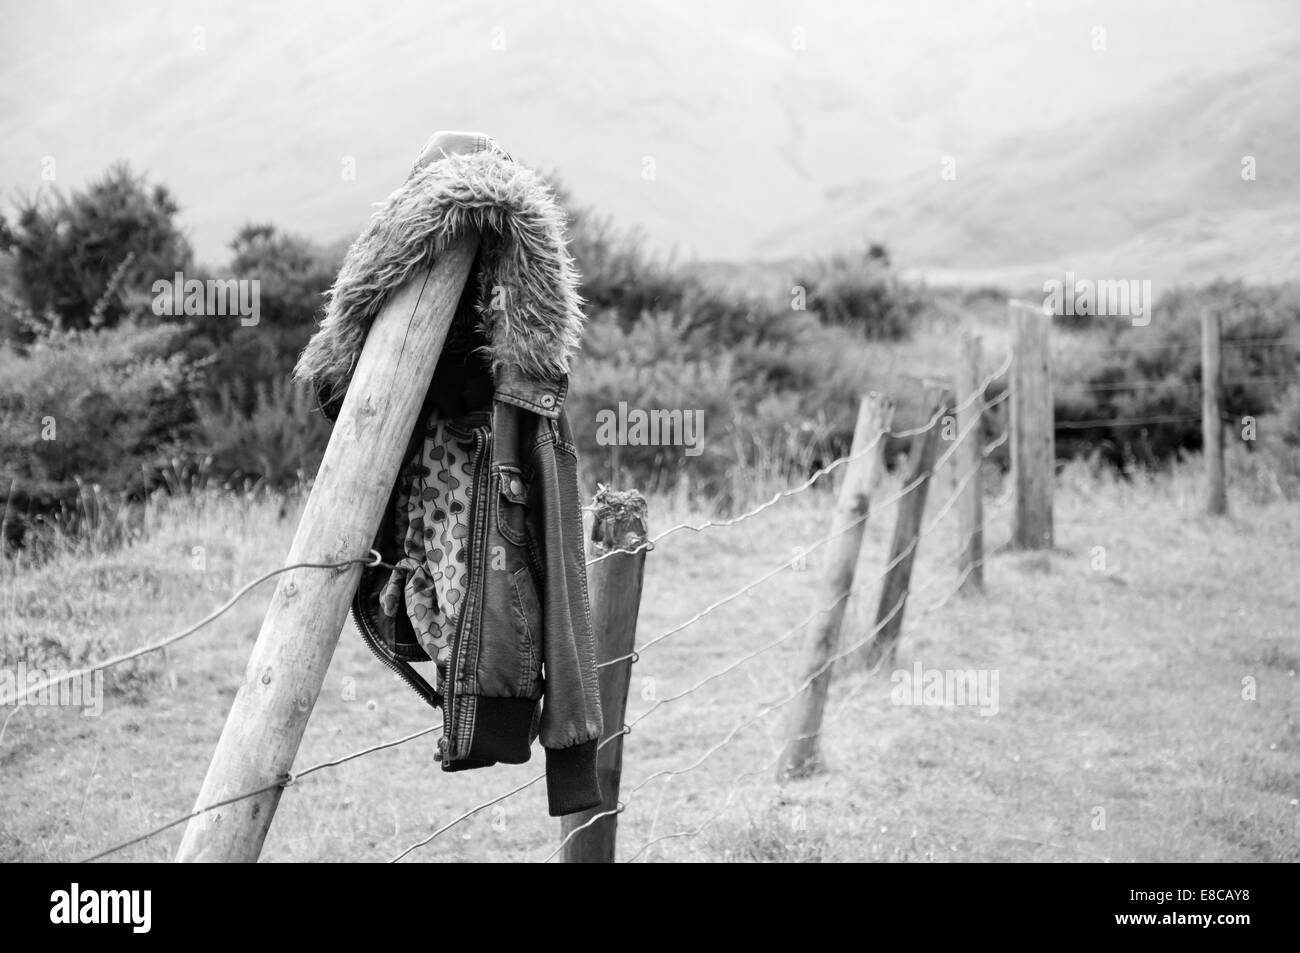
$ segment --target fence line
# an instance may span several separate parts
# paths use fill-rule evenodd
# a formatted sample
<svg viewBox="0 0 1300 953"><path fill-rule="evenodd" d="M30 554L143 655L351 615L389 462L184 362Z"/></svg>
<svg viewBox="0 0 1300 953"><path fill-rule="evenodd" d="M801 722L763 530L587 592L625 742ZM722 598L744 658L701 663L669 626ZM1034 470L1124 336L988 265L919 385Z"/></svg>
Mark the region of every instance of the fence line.
<svg viewBox="0 0 1300 953"><path fill-rule="evenodd" d="M1201 345L1199 341L1193 342L1180 342L1126 345L1086 345L1071 349L1092 353L1126 353L1146 351L1199 349ZM1286 337L1258 337L1256 338L1241 338L1223 342L1222 347L1258 347L1279 346L1288 342Z"/></svg>
<svg viewBox="0 0 1300 953"><path fill-rule="evenodd" d="M282 777L265 785L196 809L156 827L145 833L86 858L86 862L98 860L147 840L208 812L280 788L286 788L316 772L339 765L374 752L395 747L438 730L440 726L436 724L391 741L369 746ZM330 563L295 563L267 572L244 585L220 607L195 624L158 641L49 682L53 684L159 650L197 632L226 612L260 583L277 575L298 568L343 569L356 564L383 565L377 552L373 550L368 556ZM756 657L791 639L828 607L822 607L798 623L777 639L739 658L679 695L660 701L602 742L599 747L626 733L663 705L690 695ZM731 595L716 602L690 619L662 633L632 653L601 664L608 665L623 661L637 661L640 652L684 629L788 568L798 559L851 528L847 527L836 533L829 534L810 544L800 555L765 574ZM730 526L756 516L778 502L806 489L827 473L872 449L885 434L881 434L864 450L839 458L820 470L802 484L779 493L762 505L734 519L695 525L683 524L658 535L650 544L684 528L699 532L710 528ZM481 811L520 792L543 778L544 772L513 789L472 808L393 858L394 863ZM955 411L949 407L936 412L924 426L888 434L897 437L917 436L930 430ZM960 406L967 406L983 394L988 385L1007 372L1010 365L1009 359L983 381L979 389L967 397ZM921 481L917 477L873 508L877 512L900 500ZM959 433L935 464L936 470L976 428L972 425ZM922 531L922 536L937 526L955 499L955 492L940 514ZM983 410L1005 401L1010 393L1005 391L1000 396L984 402ZM871 582L878 582L906 553L892 560ZM985 447L984 456L1008 437L1005 433ZM611 812L604 812L570 833L570 837ZM24 697L49 686L38 683L16 697ZM764 715L791 700L787 699L763 711ZM903 606L901 601L882 624ZM973 476L969 473L956 492ZM693 770L693 765L677 773Z"/></svg>
<svg viewBox="0 0 1300 953"><path fill-rule="evenodd" d="M1130 391L1165 386L1169 382L1163 378L1158 380L1147 380L1111 382L1104 382L1093 384L1067 384L1057 388L1058 391L1084 393L1125 393ZM1247 377L1224 381L1224 386L1281 383L1292 383L1297 379L1293 376L1275 375ZM1176 386L1199 387L1199 382L1175 381Z"/></svg>
<svg viewBox="0 0 1300 953"><path fill-rule="evenodd" d="M1011 366L1011 356L1000 366L984 378L975 391L949 411L940 411L934 414L925 425L914 429L879 434L860 450L842 456L820 468L800 484L778 492L770 499L748 511L735 517L723 520L707 520L699 524L679 523L648 539L638 546L627 550L612 551L586 561L587 567L618 554L627 555L650 550L658 542L678 532L685 530L700 532L712 528L723 528L736 525L756 516L783 500L808 490L823 477L839 467L863 457L872 452L886 436L898 439L917 436L938 425L945 415L966 408L996 380L1006 374ZM1006 399L1007 392L987 404L985 409Z"/></svg>
<svg viewBox="0 0 1300 953"><path fill-rule="evenodd" d="M934 475L981 426L985 412L1012 397L1012 387L991 400L984 397L989 386L1013 367L1011 356L955 407L950 403L937 409L923 426L897 432L881 431L866 446L833 460L799 483L782 490L763 503L732 518L675 525L629 550L613 550L587 562L588 566L614 555L629 555L654 548L655 543L683 530L698 533L738 525L813 487L824 476L877 449L885 437L913 437L930 433L943 419L982 401L970 424L959 431L931 466L868 510L875 514L903 500L911 491ZM880 583L928 535L942 524L973 480L979 479L983 462L1010 437L1008 429L981 448L976 466L953 478L951 495L915 531L906 546L872 578L857 583L805 616L777 637L747 651L677 693L658 700L599 742L598 750L623 737L659 711L701 691L755 659L789 642L824 612ZM873 641L902 610L908 601L944 581L937 575L921 586L907 588L888 612L851 644L837 649L784 696L744 718L692 762L651 772L631 787L616 805L568 831L544 860L554 859L573 838L603 818L623 813L650 783L695 771L736 740L741 732L794 701L820 676ZM246 583L221 606L196 623L161 639L84 668L21 689L1 703L12 703L72 679L158 651L196 633L220 617L259 584L279 574L298 568L345 569L359 564L383 565L373 549L369 556L327 563L296 563L272 570ZM295 784L309 776L382 750L396 747L439 730L436 724L393 740L372 745L282 776L260 787L197 809L86 859L91 862L131 847L215 809ZM865 512L845 526L814 541L792 558L646 641L632 651L601 663L600 668L624 662L635 664L643 652L700 621L788 569L809 552L833 540L868 518ZM544 771L464 812L397 854L390 862L398 862L479 813L529 788L545 778ZM744 779L762 773L770 764L740 772L733 780L718 810L692 829L652 836L626 859L633 861L667 839L696 836L725 813ZM1173 415L1053 422L1061 430L1195 421L1202 418ZM871 677L890 659L886 654L836 705L814 733L796 736L803 739L819 736L851 710L856 697L872 683ZM1004 543L963 568L941 596L912 616L915 623L948 604L960 591L967 577L1005 547ZM1121 382L1082 386L1083 391L1099 392L1158 385L1145 381L1127 385ZM1224 348L1283 344L1282 339L1241 339L1222 343ZM1236 385L1280 383L1291 378L1268 376L1238 379ZM1137 345L1130 350L1158 350L1198 345ZM991 504L991 510L1007 504L1014 497L1014 482L1009 492ZM773 766L781 758L783 743L770 760Z"/></svg>
<svg viewBox="0 0 1300 953"><path fill-rule="evenodd" d="M570 831L543 861L549 861L558 855L571 838L601 818L623 813L635 795L647 784L660 777L673 777L694 770L736 738L740 731L797 698L824 672L832 666L870 643L889 622L901 611L907 600L908 593L904 592L887 615L877 621L866 636L830 657L818 668L809 674L785 697L777 702L768 704L756 715L735 726L724 738L693 763L682 769L666 769L653 773L640 781L629 791L626 798L614 809L596 814L583 825ZM921 612L914 621L918 620L946 604L959 589L964 577L947 595ZM727 671L738 667L734 664L719 672L707 677L680 695L690 694ZM817 614L827 611L830 606L823 606L796 626L795 631L807 625ZM788 637L788 633L757 652L751 653L744 661L779 644ZM884 579L892 566L887 567L869 582L873 584ZM661 706L657 704L632 722L638 723ZM874 675L888 659L883 656L867 676ZM837 596L836 602L862 590L856 585L853 590ZM992 551L977 563L981 565L992 555ZM779 759L783 748L772 760L773 766ZM938 525L937 519L927 527L927 531ZM919 535L910 543L914 548ZM976 563L966 571L972 571Z"/></svg>
<svg viewBox="0 0 1300 953"><path fill-rule="evenodd" d="M260 583L281 573L298 568L320 568L341 569L360 563L368 565L383 565L377 551L372 550L369 556L330 563L296 563L270 571L244 585L220 607L202 620L186 629L153 643L101 662L96 665L32 686L15 696L16 701L49 686L159 650L197 632L223 614ZM372 746L334 760L317 765L296 774L290 774L274 782L189 812L128 841L86 858L86 862L94 861L151 838L196 817L218 808L242 801L278 787L286 788L298 780L325 767L338 765L357 757L404 743L437 730L439 726L435 725L394 741ZM808 552L840 534L828 535L810 545L805 552L715 604L679 626L664 633L641 648L643 649L687 627L708 614L783 571ZM447 829L497 802L498 798L478 806L448 825ZM638 650L630 655L607 661L603 666L626 660L634 660L640 655ZM918 433L938 424L943 415L937 413L928 425L912 433ZM828 472L834 466L847 461L845 456L820 472ZM410 848L394 860L400 859L416 847L423 846L427 840ZM895 494L895 501L908 491L908 485ZM806 623L802 623L783 638L790 638ZM748 514L745 519L766 509L770 503ZM534 777L524 788L539 779ZM736 520L719 525L732 525ZM665 533L655 538L660 539L669 534ZM1004 369L989 379L995 379Z"/></svg>
<svg viewBox="0 0 1300 953"><path fill-rule="evenodd" d="M1199 422L1202 418L1198 416L1176 415L1160 415L1147 417L1114 418L1108 419L1101 418L1079 421L1057 421L1054 425L1056 430L1087 429L1098 429L1107 427L1132 426L1144 426L1153 424L1184 423Z"/></svg>
<svg viewBox="0 0 1300 953"><path fill-rule="evenodd" d="M788 641L833 605L861 591L859 586L816 609L772 641L730 662L721 669L710 674L676 695L657 701L648 709L602 740L598 745L598 749L625 735L656 711L673 702L693 694L708 684L735 670L745 663ZM716 602L684 622L667 630L645 643L633 652L601 663L602 667L626 661L633 663L639 660L640 653L653 645L695 623L712 612L788 568L793 560L761 576L733 594ZM459 824L486 809L524 790L544 778L543 772L509 791L482 802L409 847L394 858L393 862L403 859L414 850L427 845ZM568 832L545 860L553 859L574 836L604 818L622 813L635 794L647 783L656 777L663 776L662 772L638 783L614 809L598 812L581 825ZM906 600L906 593L886 617L880 620L860 645L868 641L901 610ZM797 697L807 682L821 672L815 672L787 698L765 709L758 718L763 717ZM896 502L920 482L917 478L898 490L875 510ZM892 559L875 577L868 581L868 586L880 582L906 553ZM942 459L946 459L954 451L958 443L977 430L974 425L959 433ZM932 520L919 535L927 534L937 527L952 504L951 498L937 519ZM838 533L825 537L808 547L808 551L847 531L847 527ZM952 598L950 594L942 600L920 614L918 620ZM991 442L985 449L984 457L1003 441L1004 437ZM674 776L697 768L702 761L684 769L671 771ZM987 402L985 406L991 406L1001 402L1006 397L1000 397ZM707 758L727 744L736 732L728 740L708 754ZM626 556L638 551L634 547L620 552ZM946 415L937 413L932 420L935 424ZM759 719L755 718L738 727L737 731ZM953 500L960 491L960 487L954 491Z"/></svg>
<svg viewBox="0 0 1300 953"><path fill-rule="evenodd" d="M630 863L656 843L671 839L696 836L724 814L741 782L745 778L763 775L775 768L784 751L784 745L778 745L772 756L758 767L741 772L734 779L721 807L711 816L692 830L661 835L646 842L623 862ZM834 712L824 721L818 734L824 734L827 727L838 722L851 707L850 703L862 690L872 684L872 678L884 663L883 657L873 669L865 673L859 682L841 699ZM964 576L973 570L975 565L981 565L1006 546L999 546L988 552L979 560L965 571L944 597L928 606L915 616L914 623L947 604L960 591ZM934 584L935 580L911 591L910 595L915 595ZM855 651L860 645L849 646L848 652ZM627 807L627 801L620 806L620 813ZM812 735L799 736L799 741Z"/></svg>
<svg viewBox="0 0 1300 953"><path fill-rule="evenodd" d="M300 568L343 569L360 563L369 566L389 566L381 561L379 552L372 549L368 556L326 563L302 562L285 565L269 571L247 582L219 607L194 624L156 641L73 671L28 686L15 692L13 696L0 699L0 707L13 704L32 695L63 683L161 650L194 634L230 610L236 603L260 584L280 574ZM679 524L647 540L643 545L647 551L657 542L676 532L687 530L701 532L708 529L729 527L756 516L780 501L807 490L821 478L840 466L869 453L885 435L899 438L920 435L938 424L946 414L942 411L937 413L922 427L879 435L869 446L858 452L840 457L818 470L800 485L779 492L766 502L736 517L719 521L709 520L697 525L686 523ZM980 390L970 396L961 406L966 406L985 388L1010 368L1010 358L986 378ZM614 550L586 562L587 567L616 554L634 554L642 549L632 549L625 551ZM986 404L986 409L1006 399L1005 393ZM833 536L814 543L812 547L824 544Z"/></svg>
<svg viewBox="0 0 1300 953"><path fill-rule="evenodd" d="M795 556L725 597L713 603L692 617L644 643L633 652L600 663L599 668L625 661L637 661L640 653L692 625L717 609L731 602L779 574L803 558L810 552L844 534L866 520L872 514L899 501L926 479L927 475L923 474L913 479L882 501L872 506L871 513L865 513L851 521L847 525L816 540ZM935 470L954 453L961 442L975 430L977 424L973 424L964 431L960 432L941 456L934 463ZM935 413L927 429L935 425L946 416L950 416L950 409ZM893 568L907 553L900 553L887 568ZM1004 400L1006 396L1000 396L984 406L992 406ZM622 552L626 554L636 553L636 547Z"/></svg>

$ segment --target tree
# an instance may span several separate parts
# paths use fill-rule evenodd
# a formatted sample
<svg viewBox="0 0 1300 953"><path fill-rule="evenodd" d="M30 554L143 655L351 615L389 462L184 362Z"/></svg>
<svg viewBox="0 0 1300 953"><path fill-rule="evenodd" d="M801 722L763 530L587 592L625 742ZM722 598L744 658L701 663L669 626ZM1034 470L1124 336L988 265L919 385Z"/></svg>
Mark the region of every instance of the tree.
<svg viewBox="0 0 1300 953"><path fill-rule="evenodd" d="M305 346L324 303L324 296L337 272L342 256L340 249L322 247L302 237L286 233L269 224L249 223L240 228L230 243L232 257L228 274L234 279L256 282L259 310L258 324L246 327L236 320L193 320L186 348L190 358L203 365L214 388L229 390L229 400L245 413L253 413L258 405L260 388L289 377L299 352Z"/></svg>
<svg viewBox="0 0 1300 953"><path fill-rule="evenodd" d="M190 244L174 222L180 208L165 185L150 186L125 163L116 163L82 190L66 195L56 189L18 200L16 221L0 238L16 260L19 292L30 311L65 328L86 328L93 324L114 325L128 312L127 293L147 293L153 282L192 267L193 254Z"/></svg>

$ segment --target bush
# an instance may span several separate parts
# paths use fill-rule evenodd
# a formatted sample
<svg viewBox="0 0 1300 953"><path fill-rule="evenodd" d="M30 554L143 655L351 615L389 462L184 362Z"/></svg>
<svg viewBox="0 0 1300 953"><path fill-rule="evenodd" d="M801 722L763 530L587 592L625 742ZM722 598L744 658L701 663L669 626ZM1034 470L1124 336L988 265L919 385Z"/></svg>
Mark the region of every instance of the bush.
<svg viewBox="0 0 1300 953"><path fill-rule="evenodd" d="M86 187L67 196L56 190L19 201L16 222L1 235L16 260L19 288L26 307L39 318L49 316L55 325L66 329L115 324L128 314L127 296L145 292L154 280L187 270L193 261L191 247L174 220L180 208L164 185L150 186L121 162Z"/></svg>
<svg viewBox="0 0 1300 953"><path fill-rule="evenodd" d="M853 328L870 340L897 340L907 337L923 306L921 296L899 280L893 272L887 252L880 245L871 245L864 254L858 255L835 254L815 264L799 282L807 291L807 307L828 324Z"/></svg>
<svg viewBox="0 0 1300 953"><path fill-rule="evenodd" d="M315 398L308 389L284 377L256 385L251 409L245 410L230 385L221 386L215 395L205 396L196 403L197 422L195 440L199 452L211 457L214 472L224 474L230 482L254 481L280 487L297 482L304 482L315 475L329 439L330 425L317 410Z"/></svg>
<svg viewBox="0 0 1300 953"><path fill-rule="evenodd" d="M645 490L674 486L688 459L690 473L701 487L715 491L726 484L730 467L735 463L734 424L737 411L731 357L702 348L692 335L684 332L680 318L665 312L648 316L628 331L622 329L612 314L591 323L574 372L567 410L586 470L593 479L622 484L626 482ZM681 445L657 446L602 445L598 440L597 420L604 410L618 415L620 402L630 410L689 410L701 413L700 455L687 458Z"/></svg>
<svg viewBox="0 0 1300 953"><path fill-rule="evenodd" d="M7 345L0 349L0 491L6 491L15 480L34 493L63 493L80 478L115 491L139 482L142 467L165 460L182 440L192 416L191 406L199 381L180 352L185 332L182 327L125 325L112 329L52 332L37 340L24 355Z"/></svg>
<svg viewBox="0 0 1300 953"><path fill-rule="evenodd" d="M1150 465L1169 458L1181 449L1199 449L1201 388L1200 322L1203 309L1212 308L1220 314L1223 345L1222 367L1225 413L1230 419L1271 414L1300 369L1300 286L1247 286L1239 282L1220 282L1202 289L1175 289L1157 301L1151 325L1142 329L1113 324L1106 333L1089 335L1085 341L1070 333L1059 335L1054 367L1057 423L1152 418L1183 418L1139 426L1098 424L1081 431L1064 431L1058 443L1058 457L1102 448L1114 463L1127 457Z"/></svg>
<svg viewBox="0 0 1300 953"><path fill-rule="evenodd" d="M324 297L341 263L341 249L327 249L300 237L280 232L268 224L249 224L242 227L230 244L233 255L229 273L233 278L259 281L259 324L245 327L238 320L202 318L188 320L192 332L185 345L192 363L202 363L210 386L207 394L214 402L229 401L245 415L253 414L269 388L289 379L298 354L308 341Z"/></svg>

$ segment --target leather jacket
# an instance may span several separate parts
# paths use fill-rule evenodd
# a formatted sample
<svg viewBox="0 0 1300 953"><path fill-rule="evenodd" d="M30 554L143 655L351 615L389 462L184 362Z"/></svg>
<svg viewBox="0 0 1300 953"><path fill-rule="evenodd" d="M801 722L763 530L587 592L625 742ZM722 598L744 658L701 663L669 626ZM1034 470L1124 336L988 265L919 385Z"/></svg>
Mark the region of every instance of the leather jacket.
<svg viewBox="0 0 1300 953"><path fill-rule="evenodd" d="M373 288L397 288L405 274L389 274L394 262L426 264L460 224L479 229L480 251L435 371L404 467L374 541L385 565L365 569L353 602L353 619L372 651L425 700L445 712L438 757L447 772L528 760L537 737L546 751L548 802L553 817L587 809L601 803L595 768L602 721L587 585L577 474L577 452L563 409L568 387L567 361L580 329L580 303L558 213L548 191L485 136L444 132L431 140L406 185L390 198L348 254L320 328L300 360L297 375L315 385L327 416L335 416L364 333L379 306ZM419 462L459 452L468 487L442 473L467 501L453 616L446 589L412 588L412 573L438 577L446 526L407 513L448 515L440 509L418 510L430 470ZM447 622L448 640L435 649L423 624L424 606L411 605L417 597ZM436 689L411 664L435 661Z"/></svg>

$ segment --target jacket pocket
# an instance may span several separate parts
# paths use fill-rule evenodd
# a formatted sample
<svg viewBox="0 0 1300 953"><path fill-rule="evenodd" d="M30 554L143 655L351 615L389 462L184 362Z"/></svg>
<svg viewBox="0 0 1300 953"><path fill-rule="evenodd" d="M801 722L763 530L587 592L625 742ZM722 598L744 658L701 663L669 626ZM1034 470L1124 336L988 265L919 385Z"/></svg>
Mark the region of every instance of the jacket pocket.
<svg viewBox="0 0 1300 953"><path fill-rule="evenodd" d="M527 566L516 569L512 574L512 615L518 640L520 675L520 694L524 697L539 697L542 666L540 647L534 633L540 632L541 620L541 609L532 575Z"/></svg>
<svg viewBox="0 0 1300 953"><path fill-rule="evenodd" d="M528 487L519 468L507 465L497 465L496 470L496 477L498 484L498 491L496 519L498 531L508 541L523 548L527 545Z"/></svg>

